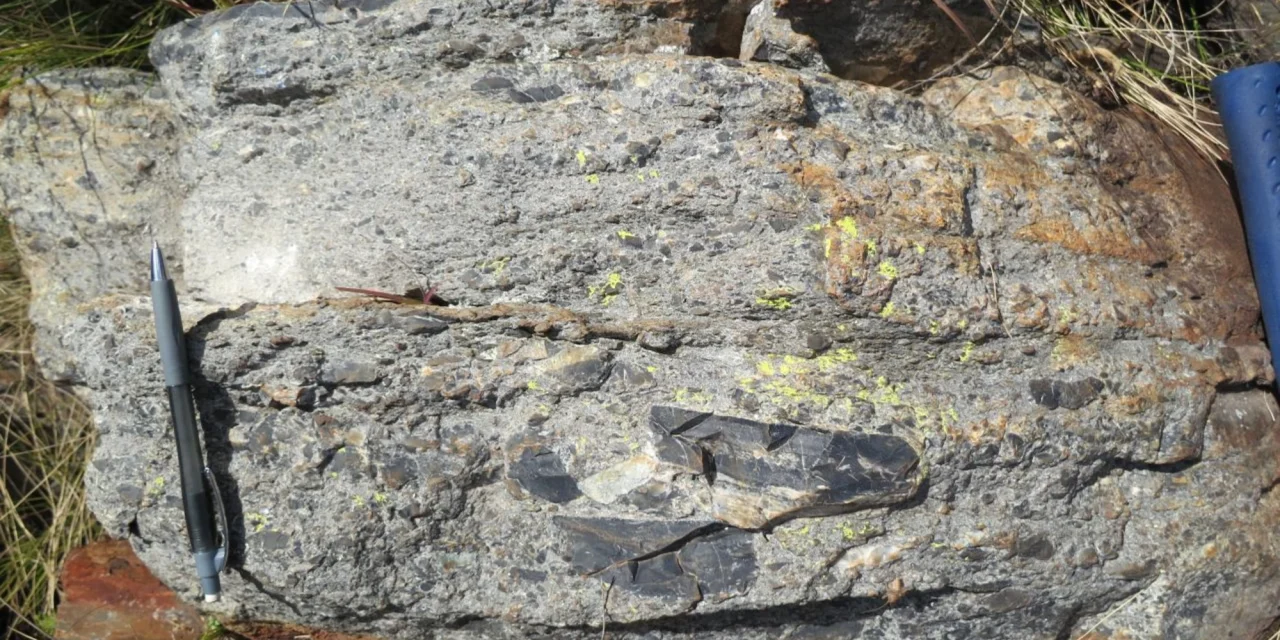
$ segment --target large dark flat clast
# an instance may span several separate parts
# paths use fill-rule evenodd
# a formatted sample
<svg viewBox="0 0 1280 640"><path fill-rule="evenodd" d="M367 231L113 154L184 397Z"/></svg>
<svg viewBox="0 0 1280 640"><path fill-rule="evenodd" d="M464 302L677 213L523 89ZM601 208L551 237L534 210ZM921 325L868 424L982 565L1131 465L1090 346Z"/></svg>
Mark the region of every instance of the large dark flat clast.
<svg viewBox="0 0 1280 640"><path fill-rule="evenodd" d="M921 481L918 454L903 437L887 434L821 430L793 425L762 422L658 405L650 411L650 425L657 435L655 446L660 461L695 474L705 468L691 448L697 447L714 465L716 480L711 487L713 515L722 522L744 528L762 528L792 517L828 514L896 503L912 497Z"/></svg>
<svg viewBox="0 0 1280 640"><path fill-rule="evenodd" d="M718 523L708 520L632 520L616 518L555 517L553 522L567 534L573 567L584 573L593 573L611 566L664 550L697 533L719 527Z"/></svg>
<svg viewBox="0 0 1280 640"><path fill-rule="evenodd" d="M612 518L589 518L557 517L553 522L565 532L572 565L576 571L592 575L621 589L646 597L692 602L708 596L722 596L744 593L754 581L758 566L752 533L725 529L719 523L703 520L641 521Z"/></svg>
<svg viewBox="0 0 1280 640"><path fill-rule="evenodd" d="M508 444L507 455L508 461L507 476L526 492L541 499L558 504L567 503L581 496L581 492L575 479L568 474L560 457L540 438L529 436L515 439Z"/></svg>

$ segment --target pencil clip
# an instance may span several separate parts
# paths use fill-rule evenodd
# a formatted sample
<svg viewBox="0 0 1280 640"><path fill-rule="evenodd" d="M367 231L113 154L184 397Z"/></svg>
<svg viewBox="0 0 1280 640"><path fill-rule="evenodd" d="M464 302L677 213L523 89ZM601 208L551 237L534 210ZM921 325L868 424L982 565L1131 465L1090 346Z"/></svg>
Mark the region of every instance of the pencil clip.
<svg viewBox="0 0 1280 640"><path fill-rule="evenodd" d="M226 513L221 494L214 475L210 468L206 466L202 471L209 486L209 490L212 495L217 517L218 529L221 540L220 548L214 556L216 570L220 573L225 570L229 554L230 534Z"/></svg>

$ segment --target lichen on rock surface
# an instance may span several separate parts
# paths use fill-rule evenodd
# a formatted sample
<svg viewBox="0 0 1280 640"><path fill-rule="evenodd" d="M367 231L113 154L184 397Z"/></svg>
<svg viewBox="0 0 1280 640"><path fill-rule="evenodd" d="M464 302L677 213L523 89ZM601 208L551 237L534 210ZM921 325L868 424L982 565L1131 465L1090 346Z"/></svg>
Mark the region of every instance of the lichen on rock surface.
<svg viewBox="0 0 1280 640"><path fill-rule="evenodd" d="M1005 67L941 81L920 97L767 62L687 55L708 29L749 15L744 3L671 1L365 2L238 6L164 32L151 51L161 80L109 72L44 77L14 90L0 136L0 186L31 276L41 364L92 402L101 441L86 481L94 514L165 582L189 596L194 587L145 276L150 235L175 256L206 452L232 517L233 555L222 613L395 638L599 637L602 624L615 637L1074 637L1093 627L1117 636L1206 638L1266 628L1280 589L1272 532L1280 517L1273 381L1241 231L1225 183L1185 145L1132 113L1102 110L1055 84ZM335 286L401 291L434 287L447 306L396 305L337 294ZM808 28L793 12L818 3L778 3L773 19Z"/></svg>

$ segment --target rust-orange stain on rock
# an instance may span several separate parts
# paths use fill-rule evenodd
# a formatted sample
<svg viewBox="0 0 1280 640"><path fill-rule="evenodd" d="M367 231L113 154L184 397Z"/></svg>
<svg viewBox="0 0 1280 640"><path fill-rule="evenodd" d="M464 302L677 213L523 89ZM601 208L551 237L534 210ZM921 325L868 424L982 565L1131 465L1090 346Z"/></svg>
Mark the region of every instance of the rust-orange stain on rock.
<svg viewBox="0 0 1280 640"><path fill-rule="evenodd" d="M1000 206L986 215L1012 215L1018 219L996 221L1003 229L1012 226L1014 237L1032 243L1058 246L1083 257L1120 260L1113 266L1090 262L1086 268L1114 271L1100 274L1098 286L1117 288L1134 297L1134 304L1111 308L1117 324L1149 336L1192 341L1238 337L1257 339L1258 304L1250 276L1243 234L1230 192L1215 166L1197 153L1187 142L1136 108L1107 111L1054 85L1043 86L1018 69L998 69L985 79L957 78L943 80L926 94L925 100L952 115L959 124L984 136L1003 153L982 156L976 187L988 197L1018 205L1014 208ZM1141 264L1153 267L1146 281L1135 281L1130 271ZM1152 299L1165 301L1171 287L1176 294L1163 311L1152 308ZM1045 210L1040 202L1057 202L1057 210ZM1027 161L1016 161L1019 146ZM1083 325L1097 319L1079 318Z"/></svg>
<svg viewBox="0 0 1280 640"><path fill-rule="evenodd" d="M56 637L61 640L198 640L205 631L205 620L194 606L184 601L151 574L134 553L126 540L102 540L73 551L68 557L61 576L63 599L57 611ZM300 637L315 640L378 640L372 636L352 635L272 622L223 622L226 628L245 640L295 640Z"/></svg>
<svg viewBox="0 0 1280 640"><path fill-rule="evenodd" d="M376 636L354 635L305 627L300 625L270 622L233 622L226 624L226 628L236 634L248 640L379 640Z"/></svg>
<svg viewBox="0 0 1280 640"><path fill-rule="evenodd" d="M826 292L838 303L859 313L882 309L898 279L918 274L923 270L925 248L941 249L942 266L968 277L977 277L981 268L976 240L967 236L971 230L964 199L972 164L951 161L945 166L938 156L928 153L902 151L861 162L894 162L913 169L900 179L863 179L855 182L839 178L834 167L816 161L780 165L799 187L827 211L827 222L821 226L821 253L826 275ZM863 175L865 167L854 167L853 172Z"/></svg>
<svg viewBox="0 0 1280 640"><path fill-rule="evenodd" d="M204 625L200 614L152 575L136 556L127 542L120 540L105 540L88 545L72 552L65 563L61 577L63 600L57 611L56 638L68 640L185 640L199 638Z"/></svg>

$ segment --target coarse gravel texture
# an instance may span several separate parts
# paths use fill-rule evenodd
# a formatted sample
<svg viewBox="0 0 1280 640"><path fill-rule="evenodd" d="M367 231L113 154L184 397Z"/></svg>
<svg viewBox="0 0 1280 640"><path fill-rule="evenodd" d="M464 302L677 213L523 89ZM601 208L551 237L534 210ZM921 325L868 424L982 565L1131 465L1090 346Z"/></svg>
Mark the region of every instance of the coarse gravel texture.
<svg viewBox="0 0 1280 640"><path fill-rule="evenodd" d="M1052 83L1008 67L939 82L921 97L772 63L691 55L728 2L434 1L244 6L165 31L151 50L160 78L108 71L48 76L13 91L0 135L0 193L24 249L45 372L79 388L93 405L101 440L87 482L92 508L110 534L127 537L155 575L187 596L195 595L146 282L146 248L158 236L179 279L206 450L232 518L233 563L214 613L396 638L592 637L647 638L1073 638L1086 631L1140 638L1250 637L1279 615L1276 405L1243 238L1225 183L1183 143L1127 110L1106 111ZM396 304L337 293L337 285L391 291L435 287L444 306Z"/></svg>

